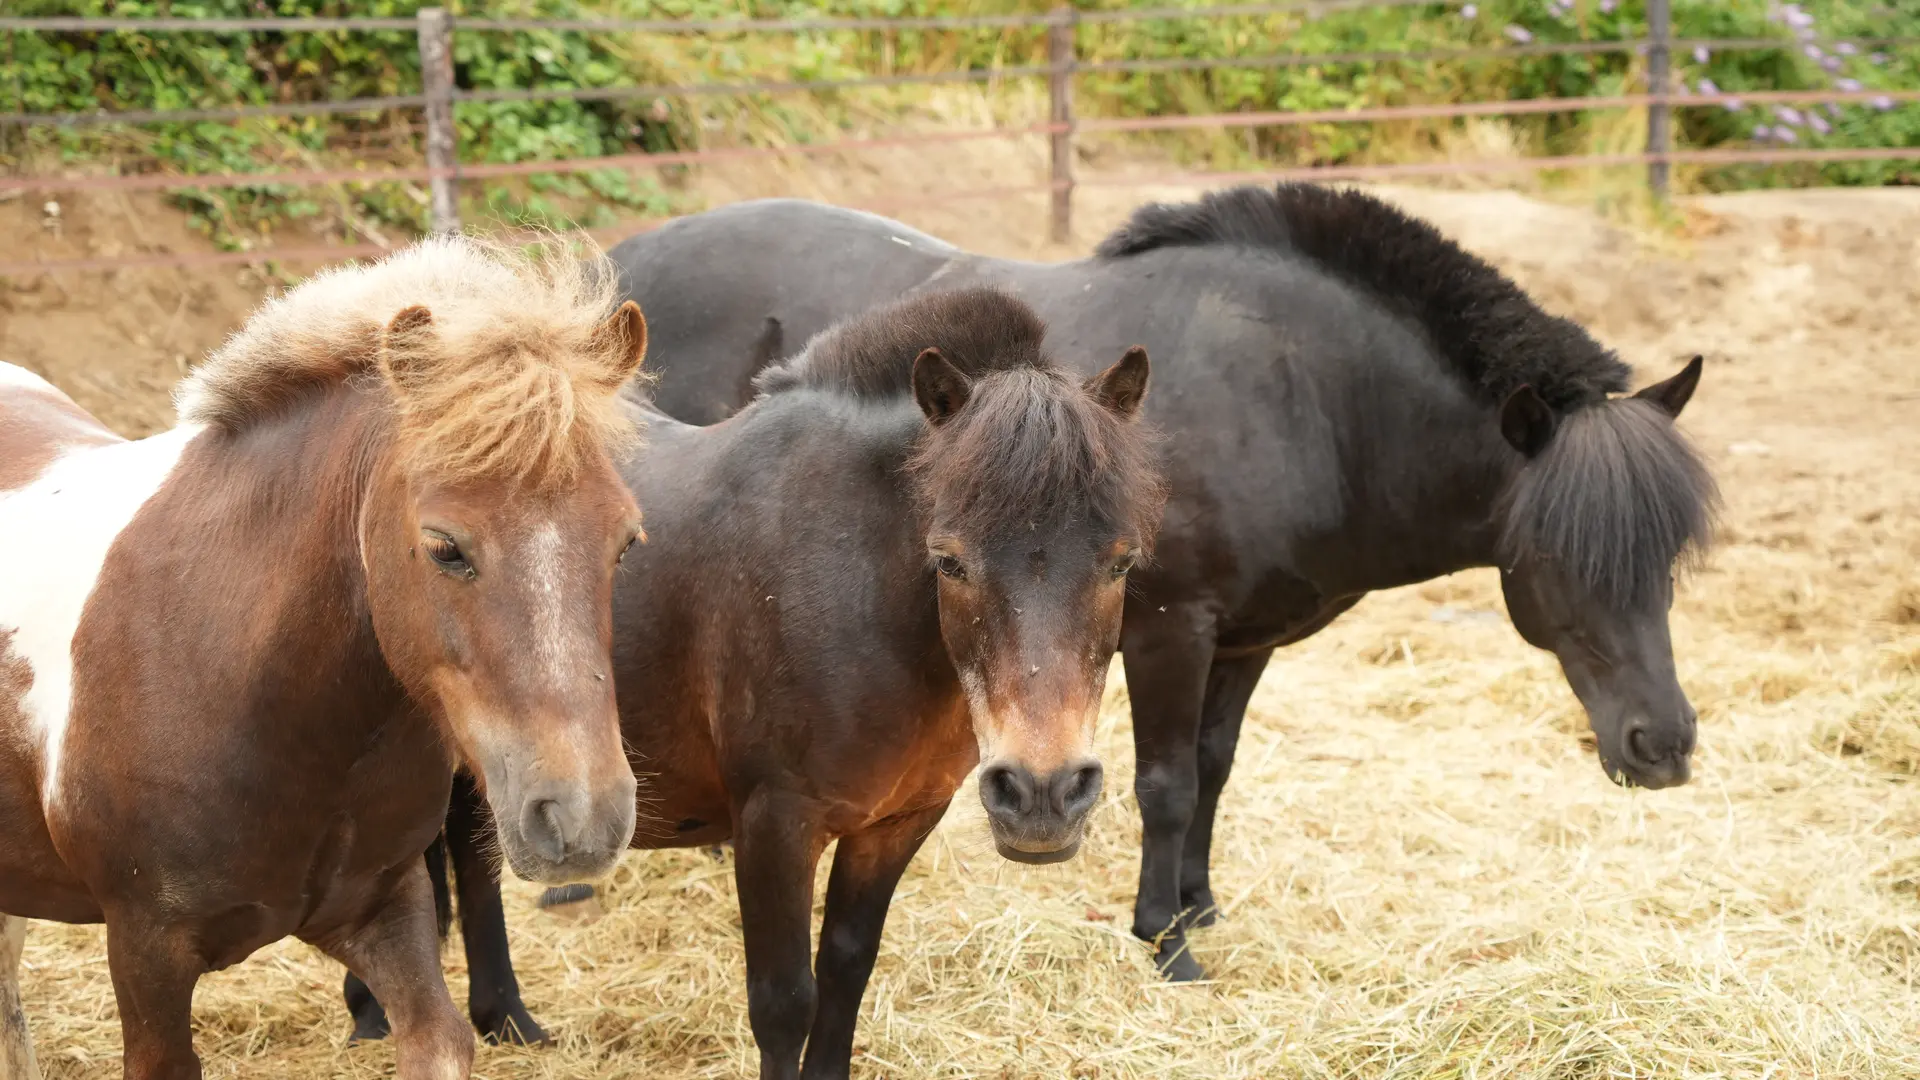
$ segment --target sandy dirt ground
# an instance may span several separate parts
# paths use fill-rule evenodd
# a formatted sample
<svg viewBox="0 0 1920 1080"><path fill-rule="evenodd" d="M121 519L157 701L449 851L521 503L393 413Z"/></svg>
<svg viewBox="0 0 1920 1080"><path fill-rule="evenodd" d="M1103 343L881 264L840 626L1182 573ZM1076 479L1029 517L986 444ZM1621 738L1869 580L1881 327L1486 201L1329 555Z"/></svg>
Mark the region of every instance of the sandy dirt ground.
<svg viewBox="0 0 1920 1080"><path fill-rule="evenodd" d="M1920 190L1768 193L1686 200L1677 227L1653 233L1612 226L1584 208L1503 191L1387 191L1514 275L1550 309L1583 321L1653 380L1700 351L1710 366L1683 423L1714 465L1727 498L1721 546L1683 588L1672 619L1680 674L1702 716L1696 781L1681 791L1627 793L1607 785L1582 734L1586 724L1550 657L1525 647L1505 620L1494 574L1479 571L1370 598L1332 628L1275 659L1255 699L1218 832L1215 884L1227 917L1195 941L1214 982L1169 988L1127 932L1138 841L1124 685L1115 682L1101 728L1110 791L1078 861L1035 871L996 858L970 787L907 875L862 1016L856 1077L1916 1077L1920 1066L1920 348ZM531 910L532 889L510 884L514 939L528 1001L559 1041L545 1050L482 1047L480 1077L692 1078L753 1073L730 864L696 851L629 855L596 919L563 919ZM127 272L0 282L0 357L39 370L130 435L167 424L167 388L274 284L258 270ZM294 943L202 981L195 1018L208 1076L354 1077L390 1074L390 1050L347 1046L337 966ZM100 930L35 925L23 988L49 1078L116 1076L119 1035ZM70 202L56 238L33 199L0 204L0 247L28 258L199 248L203 243L157 202L100 198ZM962 155L705 177L710 202L779 192L861 203L931 170L945 188L1030 182L1038 152L988 160ZM957 243L998 254L1054 259L1084 252L1136 202L1190 192L1091 188L1080 193L1074 243L1047 245L1039 199L960 204L901 215ZM457 995L465 993L457 947L447 954Z"/></svg>

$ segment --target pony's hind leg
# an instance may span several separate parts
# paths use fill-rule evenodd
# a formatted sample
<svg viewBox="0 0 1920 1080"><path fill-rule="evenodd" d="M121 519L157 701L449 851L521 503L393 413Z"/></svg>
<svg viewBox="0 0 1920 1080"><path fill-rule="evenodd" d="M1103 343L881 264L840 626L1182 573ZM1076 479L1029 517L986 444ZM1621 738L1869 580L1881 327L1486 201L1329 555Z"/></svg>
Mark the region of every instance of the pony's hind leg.
<svg viewBox="0 0 1920 1080"><path fill-rule="evenodd" d="M818 985L818 1009L807 1043L802 1076L811 1080L844 1080L849 1074L859 1006L879 950L886 916L899 879L949 805L943 801L939 806L889 821L839 840L830 876L815 968Z"/></svg>
<svg viewBox="0 0 1920 1080"><path fill-rule="evenodd" d="M1123 625L1123 660L1132 707L1137 765L1135 791L1142 815L1142 856L1133 930L1137 937L1156 944L1155 964L1170 978L1181 982L1202 978L1204 973L1188 949L1180 892L1183 854L1198 802L1197 748L1201 710L1214 654L1212 617L1190 605L1169 606L1169 611L1144 620L1128 619Z"/></svg>
<svg viewBox="0 0 1920 1080"><path fill-rule="evenodd" d="M1211 926L1219 913L1210 885L1210 848L1219 799L1229 776L1246 708L1273 650L1265 650L1245 656L1215 662L1210 672L1197 741L1197 799L1194 815L1187 829L1181 860L1180 899L1187 927Z"/></svg>
<svg viewBox="0 0 1920 1080"><path fill-rule="evenodd" d="M0 915L0 1080L40 1080L33 1047L20 995L17 973L28 927L28 920L16 916Z"/></svg>
<svg viewBox="0 0 1920 1080"><path fill-rule="evenodd" d="M423 860L415 860L402 873L385 900L365 923L304 938L360 976L391 1017L399 1080L469 1080L474 1050L473 1034L452 1003L441 971L433 892Z"/></svg>

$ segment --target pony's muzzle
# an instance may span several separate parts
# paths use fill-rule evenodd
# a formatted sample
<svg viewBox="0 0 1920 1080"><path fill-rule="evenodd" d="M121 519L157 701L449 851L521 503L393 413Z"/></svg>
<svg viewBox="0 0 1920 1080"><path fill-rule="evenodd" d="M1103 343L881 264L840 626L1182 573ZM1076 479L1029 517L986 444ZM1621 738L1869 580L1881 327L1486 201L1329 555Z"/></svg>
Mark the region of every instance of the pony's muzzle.
<svg viewBox="0 0 1920 1080"><path fill-rule="evenodd" d="M555 780L537 781L527 787L517 809L507 818L513 825L500 829L508 862L519 877L554 885L596 878L608 872L631 841L635 825L635 782L629 774L609 792L594 792L581 783Z"/></svg>
<svg viewBox="0 0 1920 1080"><path fill-rule="evenodd" d="M1619 751L1621 779L1637 787L1660 789L1684 785L1690 778L1690 759L1695 741L1696 719L1692 708L1688 707L1678 723L1661 724L1644 718L1630 719L1622 728Z"/></svg>
<svg viewBox="0 0 1920 1080"><path fill-rule="evenodd" d="M1104 781L1103 766L1095 759L1074 762L1043 775L1036 775L1027 765L1017 762L996 762L981 770L980 793L1000 854L1014 861L1039 864L1063 861L1072 857L1080 846L1087 815L1098 800Z"/></svg>

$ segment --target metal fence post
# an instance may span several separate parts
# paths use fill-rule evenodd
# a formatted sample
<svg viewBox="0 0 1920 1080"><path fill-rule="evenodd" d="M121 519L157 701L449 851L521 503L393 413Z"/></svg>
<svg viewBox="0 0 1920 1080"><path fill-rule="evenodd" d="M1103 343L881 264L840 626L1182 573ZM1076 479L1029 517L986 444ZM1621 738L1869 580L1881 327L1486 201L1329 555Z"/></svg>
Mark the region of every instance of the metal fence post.
<svg viewBox="0 0 1920 1080"><path fill-rule="evenodd" d="M1048 31L1050 124L1056 128L1050 137L1051 235L1053 242L1065 242L1070 236L1073 181L1073 135L1072 80L1077 64L1076 37L1077 11L1069 5L1053 9Z"/></svg>
<svg viewBox="0 0 1920 1080"><path fill-rule="evenodd" d="M1648 183L1655 199L1664 201L1669 193L1670 165L1664 156L1671 151L1671 110L1667 99L1671 89L1670 66L1672 43L1669 0L1646 0L1649 43L1648 47L1647 80L1649 93L1647 151L1651 155L1658 155L1648 164Z"/></svg>
<svg viewBox="0 0 1920 1080"><path fill-rule="evenodd" d="M430 181L432 229L436 233L458 232L461 227L457 202L457 138L453 115L452 19L444 7L419 8L416 19L423 92L427 100L425 108L427 165L435 172Z"/></svg>

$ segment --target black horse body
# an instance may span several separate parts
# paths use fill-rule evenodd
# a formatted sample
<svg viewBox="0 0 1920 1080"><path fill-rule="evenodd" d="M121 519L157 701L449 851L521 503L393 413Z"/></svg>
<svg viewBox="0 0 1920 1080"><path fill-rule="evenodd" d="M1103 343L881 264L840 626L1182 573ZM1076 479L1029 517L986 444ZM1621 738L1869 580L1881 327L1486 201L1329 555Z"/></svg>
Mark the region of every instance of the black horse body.
<svg viewBox="0 0 1920 1080"><path fill-rule="evenodd" d="M659 407L692 423L714 422L748 401L752 370L848 315L916 290L986 284L1009 288L1049 321L1049 344L1063 362L1091 373L1128 344L1144 344L1156 363L1148 416L1166 435L1170 498L1156 562L1133 583L1121 643L1134 717L1144 839L1134 933L1160 942L1159 960L1175 977L1200 974L1184 950L1184 929L1212 919L1209 856L1213 820L1247 702L1271 652L1320 630L1368 592L1500 564L1516 624L1531 643L1556 651L1593 719L1608 774L1651 788L1685 781L1694 715L1673 675L1664 594L1624 601L1550 571L1531 572L1503 512L1517 477L1542 446L1526 444L1530 403L1544 404L1531 431L1544 442L1571 413L1607 411L1609 395L1627 390L1628 367L1571 322L1544 314L1504 277L1430 228L1364 195L1290 184L1276 191L1236 189L1187 206L1146 207L1090 259L1043 265L977 256L885 218L796 200L754 201L683 219L619 244L611 253L657 330L649 360ZM1676 436L1667 461L1617 461L1619 490L1592 493L1618 512L1596 525L1619 545L1669 549L1599 558L1670 563L1700 539L1711 486ZM1699 374L1697 365L1649 393L1672 414L1684 405ZM1687 517L1677 533L1652 519Z"/></svg>

